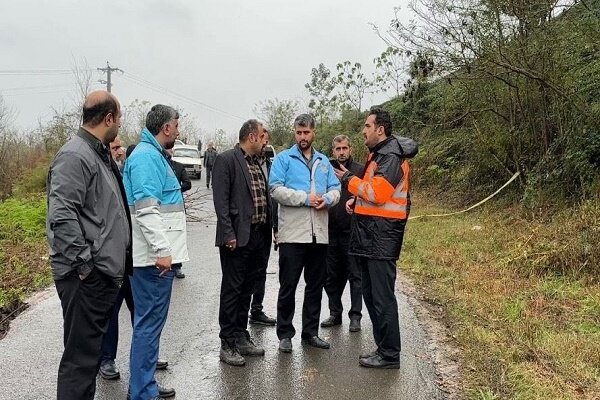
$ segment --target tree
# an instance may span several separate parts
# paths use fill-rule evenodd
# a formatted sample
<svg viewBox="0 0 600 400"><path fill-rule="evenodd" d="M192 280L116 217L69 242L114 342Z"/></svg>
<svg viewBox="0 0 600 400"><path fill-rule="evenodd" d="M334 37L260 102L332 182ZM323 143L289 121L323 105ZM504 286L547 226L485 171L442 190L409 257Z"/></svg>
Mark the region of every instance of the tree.
<svg viewBox="0 0 600 400"><path fill-rule="evenodd" d="M293 121L297 114L299 106L297 101L291 100L280 100L276 98L274 99L261 102L255 106L254 111L267 125L270 135L270 141L272 145L279 148L288 147L293 141Z"/></svg>
<svg viewBox="0 0 600 400"><path fill-rule="evenodd" d="M305 87L308 91L311 97L309 103L309 107L313 112L320 124L327 120L336 112L338 97L335 92L336 86L336 78L331 76L331 71L321 62L318 67L311 70L311 79L309 83L305 84Z"/></svg>
<svg viewBox="0 0 600 400"><path fill-rule="evenodd" d="M135 99L129 105L122 107L122 118L120 130L119 129L122 142L127 145L139 143L139 140L141 131L145 128L146 117L152 105L149 101L145 100Z"/></svg>
<svg viewBox="0 0 600 400"><path fill-rule="evenodd" d="M232 148L234 147L238 140L237 135L228 134L225 130L220 128L215 131L213 138L208 142L213 142L215 148L221 151Z"/></svg>
<svg viewBox="0 0 600 400"><path fill-rule="evenodd" d="M367 90L373 86L373 82L366 78L362 70L362 65L358 62L353 64L349 61L345 61L337 64L336 68L338 72L337 79L336 79L341 99L348 104L360 115L362 108L362 102L367 91Z"/></svg>
<svg viewBox="0 0 600 400"><path fill-rule="evenodd" d="M502 181L516 172L522 172L519 178L523 189L530 182L552 180L564 191L578 193L576 176L588 175L585 163L580 161L586 151L583 130L597 123L592 105L593 89L581 83L583 70L594 64L581 60L574 48L592 49L599 36L597 17L582 17L594 11L577 6L578 0L551 1L547 0L453 0L439 1L413 0L410 6L414 18L406 25L397 13L386 33L378 32L385 42L412 59L408 69L412 77L407 86L405 114L410 120L400 125L409 127L414 120L420 121L422 134L451 137L454 132L453 143L464 148L454 154L461 154L463 166L473 181L487 182ZM579 31L575 24L586 24L587 34L575 36L572 32ZM424 82L434 82L429 92L414 90L425 87ZM454 163L459 159L448 156ZM446 149L453 148L446 142Z"/></svg>
<svg viewBox="0 0 600 400"><path fill-rule="evenodd" d="M406 58L401 50L395 47L389 46L381 55L375 58L374 62L376 69L374 84L378 86L384 93L391 89L394 96L400 96L402 93L403 86L406 79L407 63Z"/></svg>

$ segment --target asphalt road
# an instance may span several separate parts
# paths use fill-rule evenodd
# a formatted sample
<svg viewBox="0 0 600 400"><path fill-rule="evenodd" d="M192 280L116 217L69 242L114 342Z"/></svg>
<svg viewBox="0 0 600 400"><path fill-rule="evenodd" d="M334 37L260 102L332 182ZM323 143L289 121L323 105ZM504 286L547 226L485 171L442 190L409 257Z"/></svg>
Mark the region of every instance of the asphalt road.
<svg viewBox="0 0 600 400"><path fill-rule="evenodd" d="M266 349L265 357L248 358L246 367L233 367L219 362L218 314L219 292L221 275L218 254L214 244L215 221L210 192L205 189L204 176L202 181L194 181L194 190L198 189L191 213L203 221L188 223L188 243L191 261L184 265L185 279L175 280L169 317L161 339L161 357L170 361L167 371L157 371L157 377L164 385L176 388L178 399L399 399L422 400L443 399L444 395L435 384L436 378L424 333L404 295L398 292L402 339L401 370L370 370L358 366L358 355L373 348L371 325L365 308L362 332L349 333L346 315L342 326L327 330L321 328L320 336L331 343L331 350L322 350L303 346L298 335L293 340L293 354L280 354L277 350L278 342L274 327L249 327L255 342ZM60 304L53 287L32 299L32 306L12 322L10 332L0 343L0 399L55 399L57 366L62 352L62 321ZM117 361L122 377L117 381L104 381L98 378L96 399L125 399L128 377L128 362L131 328L127 311L124 305L121 314L121 334ZM265 310L270 316L275 316L278 285L277 269L277 252L273 252L268 271ZM297 295L295 326L300 327L303 284L302 279ZM328 317L327 298L324 293L321 319ZM346 292L345 305L350 303Z"/></svg>

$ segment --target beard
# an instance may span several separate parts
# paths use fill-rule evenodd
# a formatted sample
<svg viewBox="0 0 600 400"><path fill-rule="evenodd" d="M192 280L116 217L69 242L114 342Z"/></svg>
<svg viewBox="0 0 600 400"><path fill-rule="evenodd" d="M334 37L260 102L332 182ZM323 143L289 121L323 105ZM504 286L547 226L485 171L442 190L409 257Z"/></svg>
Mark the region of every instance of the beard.
<svg viewBox="0 0 600 400"><path fill-rule="evenodd" d="M175 144L175 140L171 140L173 141L166 142L165 145L165 149L167 149L168 150L173 148Z"/></svg>
<svg viewBox="0 0 600 400"><path fill-rule="evenodd" d="M298 142L299 147L304 150L310 148L312 144L312 141L300 140L302 141Z"/></svg>

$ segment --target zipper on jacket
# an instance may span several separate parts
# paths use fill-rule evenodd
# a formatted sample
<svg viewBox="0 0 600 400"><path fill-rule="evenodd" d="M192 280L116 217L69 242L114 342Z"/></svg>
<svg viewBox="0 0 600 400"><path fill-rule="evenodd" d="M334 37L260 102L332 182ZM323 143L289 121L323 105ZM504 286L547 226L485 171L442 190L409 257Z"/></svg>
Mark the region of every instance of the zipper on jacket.
<svg viewBox="0 0 600 400"><path fill-rule="evenodd" d="M313 207L309 207L309 211L311 227L311 236L312 234L311 241L312 243L316 243L316 236L314 230L313 211L314 213ZM307 168L309 172L309 192L310 190L309 196L311 192L312 194L312 171L307 162L305 157L303 155L301 160L303 163ZM314 164L313 162L313 166L314 168Z"/></svg>

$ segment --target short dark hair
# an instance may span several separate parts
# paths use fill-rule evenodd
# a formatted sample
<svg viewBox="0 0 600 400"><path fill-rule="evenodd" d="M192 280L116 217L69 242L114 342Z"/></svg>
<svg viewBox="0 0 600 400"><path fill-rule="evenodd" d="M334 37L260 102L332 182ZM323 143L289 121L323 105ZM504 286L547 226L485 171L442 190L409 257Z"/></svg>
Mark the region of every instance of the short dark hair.
<svg viewBox="0 0 600 400"><path fill-rule="evenodd" d="M375 115L375 124L378 126L383 126L385 135L388 137L392 134L392 123L390 113L380 107L372 107L369 112L369 115Z"/></svg>
<svg viewBox="0 0 600 400"><path fill-rule="evenodd" d="M136 146L136 144L132 144L128 146L125 153L126 158L130 158L129 157L135 148Z"/></svg>
<svg viewBox="0 0 600 400"><path fill-rule="evenodd" d="M146 119L146 128L155 136L159 134L163 126L167 123L174 119L179 119L179 112L172 107L166 105L158 104L154 105L148 113Z"/></svg>
<svg viewBox="0 0 600 400"><path fill-rule="evenodd" d="M347 135L341 134L334 137L332 143L332 147L335 147L335 144L343 142L344 140L348 142L349 147L352 147L352 144L350 139Z"/></svg>
<svg viewBox="0 0 600 400"><path fill-rule="evenodd" d="M100 102L99 102L90 106L83 105L82 121L83 125L89 125L94 127L100 124L108 114L112 114L116 118L119 111L119 106L117 100L112 96L108 96Z"/></svg>
<svg viewBox="0 0 600 400"><path fill-rule="evenodd" d="M307 127L311 129L315 129L315 120L313 116L305 113L306 114L302 114L298 115L294 121L294 127L299 126L303 127Z"/></svg>
<svg viewBox="0 0 600 400"><path fill-rule="evenodd" d="M243 142L247 140L250 133L258 133L258 129L259 125L262 125L255 119L250 119L243 123L242 127L240 128L239 135L239 142Z"/></svg>

